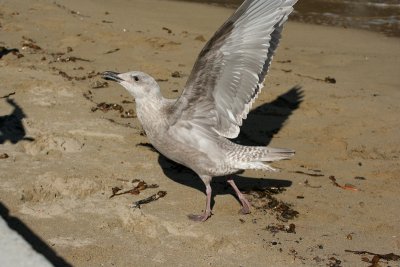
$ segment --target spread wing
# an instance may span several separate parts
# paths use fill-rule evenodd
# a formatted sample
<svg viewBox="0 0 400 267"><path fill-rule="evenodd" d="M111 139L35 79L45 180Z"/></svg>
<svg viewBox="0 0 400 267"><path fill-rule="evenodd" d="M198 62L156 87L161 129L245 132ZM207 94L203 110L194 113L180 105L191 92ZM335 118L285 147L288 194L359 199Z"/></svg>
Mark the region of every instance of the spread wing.
<svg viewBox="0 0 400 267"><path fill-rule="evenodd" d="M279 41L283 25L297 0L246 0L239 8L222 26L207 43L199 55L182 94L170 111L170 123L189 126L187 124L205 129L212 129L219 134L228 138L234 138L238 136L242 120L246 118L250 108L261 89L266 74Z"/></svg>

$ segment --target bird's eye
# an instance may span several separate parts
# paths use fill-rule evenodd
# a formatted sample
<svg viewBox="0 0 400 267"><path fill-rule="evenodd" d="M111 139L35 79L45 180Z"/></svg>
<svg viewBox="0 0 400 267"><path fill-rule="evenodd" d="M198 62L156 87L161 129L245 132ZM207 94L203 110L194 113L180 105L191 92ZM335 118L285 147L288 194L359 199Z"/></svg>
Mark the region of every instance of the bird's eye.
<svg viewBox="0 0 400 267"><path fill-rule="evenodd" d="M133 76L133 78L135 81L139 81L139 77L137 76Z"/></svg>

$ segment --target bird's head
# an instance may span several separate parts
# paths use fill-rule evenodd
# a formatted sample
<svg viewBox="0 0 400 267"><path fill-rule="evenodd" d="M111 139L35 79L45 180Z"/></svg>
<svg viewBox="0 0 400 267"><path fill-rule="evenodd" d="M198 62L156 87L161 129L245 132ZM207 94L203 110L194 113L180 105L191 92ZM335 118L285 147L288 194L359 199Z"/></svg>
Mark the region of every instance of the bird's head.
<svg viewBox="0 0 400 267"><path fill-rule="evenodd" d="M143 98L157 98L161 97L160 89L157 83L154 78L147 74L142 72L137 71L133 71L124 73L119 73L111 71L107 71L102 74L102 78L107 80L111 80L117 82L125 88L130 94L134 96L136 100Z"/></svg>

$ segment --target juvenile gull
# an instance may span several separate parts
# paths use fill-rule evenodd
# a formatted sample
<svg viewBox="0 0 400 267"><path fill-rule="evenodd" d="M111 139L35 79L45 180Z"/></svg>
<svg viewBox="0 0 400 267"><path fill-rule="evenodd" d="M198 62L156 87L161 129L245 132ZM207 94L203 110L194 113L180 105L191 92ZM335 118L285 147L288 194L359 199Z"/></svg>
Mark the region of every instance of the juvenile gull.
<svg viewBox="0 0 400 267"><path fill-rule="evenodd" d="M122 85L136 99L136 112L149 140L158 151L167 157L195 171L205 184L207 197L205 212L200 215L189 215L190 220L205 221L211 216L211 188L210 184L212 177L230 175L245 169L257 169L271 171L276 170L265 163L289 158L294 155L294 150L257 146L243 146L232 142L227 138L234 138L238 136L242 122L246 117L251 106L260 92L274 54L279 42L283 25L297 0L246 0L238 9L222 26L208 42L200 53L186 84L182 94L178 99L166 99L161 95L160 88L154 78L142 72L134 71L120 74L110 71L103 72L103 78L115 81ZM242 204L241 213L246 214L250 212L250 204L236 186L232 178L228 178L227 182L232 186Z"/></svg>

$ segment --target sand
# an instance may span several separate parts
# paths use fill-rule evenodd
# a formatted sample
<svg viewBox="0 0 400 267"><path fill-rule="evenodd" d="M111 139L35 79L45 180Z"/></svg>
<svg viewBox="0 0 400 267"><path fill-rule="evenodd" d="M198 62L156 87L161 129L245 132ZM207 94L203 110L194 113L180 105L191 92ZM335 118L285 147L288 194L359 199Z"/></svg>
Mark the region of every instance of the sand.
<svg viewBox="0 0 400 267"><path fill-rule="evenodd" d="M87 266L325 266L369 266L361 257L372 259L372 255L358 255L344 250L363 250L383 254L391 253L400 254L399 179L400 172L399 91L400 40L373 33L347 29L288 23L264 88L242 130L241 142L291 148L297 151L294 159L273 164L283 170L279 173L247 171L236 177L239 188L249 190L254 187L277 186L286 190L274 196L277 200L291 204L298 216L285 222L279 221L272 209L260 208L245 216L238 214L239 204L221 178L214 181L214 215L206 223L194 223L185 218L188 213L201 212L205 203L204 189L200 180L190 171L175 165L144 145L148 142L134 113L134 100L118 85L94 89L94 81L102 82L97 73L107 70L121 71L142 70L157 78L166 97L178 97L199 51L232 10L200 4L151 0L85 1L54 1L39 0L27 5L23 0L5 0L0 3L0 45L10 49L19 49L19 53L3 49L0 61L0 97L16 92L7 98L0 99L0 128L4 135L0 140L0 197L3 217L6 209L44 243L33 242L37 250L45 251L48 258L58 265ZM110 198L113 186L129 191L135 178L160 187L144 190L138 195L126 194ZM138 209L129 208L133 202L155 194L161 189L168 195ZM113 110L106 112L93 109L100 102L120 104L125 111ZM295 224L295 233L270 232L271 226ZM400 262L380 260L381 266L397 266ZM269 200L253 198L253 204L258 207ZM329 176L334 176L337 183L345 188L335 186ZM334 78L336 83L325 82L326 77Z"/></svg>

